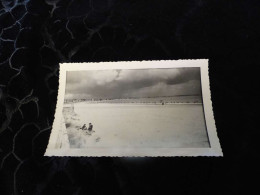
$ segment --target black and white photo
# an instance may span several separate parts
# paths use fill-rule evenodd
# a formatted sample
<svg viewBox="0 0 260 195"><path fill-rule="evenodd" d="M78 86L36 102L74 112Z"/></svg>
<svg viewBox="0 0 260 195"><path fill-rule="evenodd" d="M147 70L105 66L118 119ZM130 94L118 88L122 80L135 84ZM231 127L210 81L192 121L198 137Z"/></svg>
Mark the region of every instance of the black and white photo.
<svg viewBox="0 0 260 195"><path fill-rule="evenodd" d="M123 62L68 64L61 64L60 71L60 86L55 118L49 144L46 155L83 156L198 156L218 156L222 155L216 132L210 100L207 60L184 60L180 61L155 61L133 62Z"/></svg>

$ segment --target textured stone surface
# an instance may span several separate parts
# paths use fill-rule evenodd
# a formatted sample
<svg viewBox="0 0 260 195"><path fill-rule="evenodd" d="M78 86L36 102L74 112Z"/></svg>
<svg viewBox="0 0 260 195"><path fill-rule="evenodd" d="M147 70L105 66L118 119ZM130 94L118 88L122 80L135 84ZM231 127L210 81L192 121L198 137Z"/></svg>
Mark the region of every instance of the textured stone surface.
<svg viewBox="0 0 260 195"><path fill-rule="evenodd" d="M259 127L256 123L255 107L254 102L259 101L257 91L259 83L253 75L259 66L259 51L260 33L258 28L260 19L259 1L242 2L220 1L176 0L145 1L95 0L1 0L0 5L0 170L0 194L138 194L165 194L168 189L177 194L209 194L212 188L217 194L237 194L245 186L246 180L259 173L255 159L246 170L245 156L253 158L257 152L257 136L259 139ZM48 141L56 105L59 62L85 62L131 60L183 59L210 58L210 71L213 103L217 127L226 159L202 158L125 159L111 158L51 158L43 157ZM245 80L245 75L252 75Z"/></svg>

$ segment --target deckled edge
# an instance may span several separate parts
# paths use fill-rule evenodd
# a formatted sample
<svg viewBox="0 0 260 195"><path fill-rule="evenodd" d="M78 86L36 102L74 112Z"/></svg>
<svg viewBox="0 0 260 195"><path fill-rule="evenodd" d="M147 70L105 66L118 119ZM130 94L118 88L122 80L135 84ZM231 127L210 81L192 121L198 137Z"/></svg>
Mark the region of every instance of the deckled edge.
<svg viewBox="0 0 260 195"><path fill-rule="evenodd" d="M216 125L215 116L214 116L212 100L211 95L210 79L209 74L209 60L207 59L207 78L205 81L207 84L206 89L208 93L207 97L208 96L207 100L209 101L208 104L209 104L208 107L207 112L211 112L208 114L210 118L211 126L212 124L214 130L211 130L211 132L213 135L214 136L210 136L215 138L214 140L215 148L214 148L219 155L219 157L223 157L223 153L219 138L217 129ZM202 93L203 103L203 107L204 105L204 97ZM208 132L208 128L209 128L207 124L207 130ZM206 114L204 113L204 114L206 119ZM207 122L207 121L205 118L206 124ZM202 88L203 90L203 85ZM205 112L205 108L204 111ZM201 84L202 86L202 83Z"/></svg>
<svg viewBox="0 0 260 195"><path fill-rule="evenodd" d="M126 61L122 61L90 62L75 62L63 63L59 63L59 79L58 94L55 112L54 119L48 145L45 152L44 156L49 157L118 157L133 158L146 157L150 158L161 157L223 157L223 154L218 135L216 127L211 96L210 84L209 73L209 60L207 59L180 59L176 60L142 60ZM203 154L194 154L196 155L188 154L184 154L181 152L179 152L183 154L176 155L170 155L172 154L166 155L64 155L65 151L61 152L61 154L52 154L54 149L50 149L50 144L52 144L53 131L54 125L58 123L58 115L59 113L57 112L59 104L61 94L60 85L62 82L61 74L62 70L61 66L71 64L90 64L113 63L128 63L139 62L137 63L146 62L155 62L188 61L196 61L200 60L207 61L207 65L206 70L207 68L207 85L206 89L208 92L209 97L208 99L210 103L208 109L210 113L209 113L214 125L214 130L212 130L215 138L215 144L217 144L213 146L217 146L216 150L210 152L210 154L207 153ZM190 149L188 148L173 148L176 149ZM65 77L65 83L66 81L66 75ZM203 97L202 96L204 102L204 95ZM197 148L200 149L205 149L203 148ZM75 150L73 149L68 149L71 150ZM207 129L208 131L208 127L207 125ZM201 78L202 80L202 75Z"/></svg>
<svg viewBox="0 0 260 195"><path fill-rule="evenodd" d="M48 156L50 155L46 155L53 147L56 143L57 138L58 134L58 131L54 131L55 125L56 127L59 122L59 112L58 112L61 101L63 101L61 97L62 97L60 87L62 83L63 78L61 72L62 72L60 64L59 65L59 73L58 90L57 99L56 104L54 118L52 125L51 132L49 138L47 147L45 151L44 156ZM66 77L64 79L66 82ZM56 155L51 155L54 156Z"/></svg>

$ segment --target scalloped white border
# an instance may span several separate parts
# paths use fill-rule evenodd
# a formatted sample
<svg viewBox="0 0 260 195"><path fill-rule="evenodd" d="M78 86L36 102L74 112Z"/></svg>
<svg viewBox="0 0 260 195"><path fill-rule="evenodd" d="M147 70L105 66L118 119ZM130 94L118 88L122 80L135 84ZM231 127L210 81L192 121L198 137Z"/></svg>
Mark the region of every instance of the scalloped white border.
<svg viewBox="0 0 260 195"><path fill-rule="evenodd" d="M55 116L48 146L44 155L45 156L77 156L100 157L104 156L123 157L149 157L184 156L223 156L216 129L212 108L211 95L209 86L208 63L208 59L202 59L198 60L175 60L153 61L109 62L85 63L64 63L60 64L60 71L58 95ZM118 148L114 147L104 148L96 148L74 149L69 148L65 149L55 149L55 146L62 117L62 112L66 81L66 71L95 70L122 69L134 69L157 68L180 68L183 67L200 67L201 71L201 80L203 99L204 110L207 128L207 131L210 143L210 148L138 148Z"/></svg>

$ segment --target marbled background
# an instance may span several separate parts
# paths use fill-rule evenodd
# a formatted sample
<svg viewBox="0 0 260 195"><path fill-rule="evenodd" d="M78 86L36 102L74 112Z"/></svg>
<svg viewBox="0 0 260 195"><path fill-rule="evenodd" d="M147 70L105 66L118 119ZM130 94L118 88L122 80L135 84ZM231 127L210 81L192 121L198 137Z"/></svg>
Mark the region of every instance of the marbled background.
<svg viewBox="0 0 260 195"><path fill-rule="evenodd" d="M241 1L213 0L209 1L193 0L93 0L1 0L0 6L0 194L144 194L239 194L243 190L254 190L258 181L251 178L260 174L256 156L259 152L259 129L256 104L259 99L258 93L259 87L260 29L260 1ZM192 58L209 58L212 97L217 128L224 154L224 158L101 158L71 158L43 157L48 141L56 105L59 62L87 62L110 61L188 59Z"/></svg>

